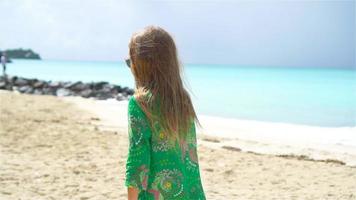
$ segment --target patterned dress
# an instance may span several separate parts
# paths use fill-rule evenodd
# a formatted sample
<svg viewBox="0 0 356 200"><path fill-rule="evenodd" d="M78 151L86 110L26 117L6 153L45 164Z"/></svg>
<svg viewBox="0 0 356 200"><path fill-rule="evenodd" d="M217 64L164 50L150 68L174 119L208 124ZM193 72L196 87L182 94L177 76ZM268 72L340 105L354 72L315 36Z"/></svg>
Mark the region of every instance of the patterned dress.
<svg viewBox="0 0 356 200"><path fill-rule="evenodd" d="M172 142L166 138L165 134L160 129L160 125L158 122L154 123L154 132L150 127L149 122L147 117L136 100L134 96L129 98L128 111L128 116L129 150L126 165L126 176L125 185L128 187L136 187L139 191L139 200L202 200L206 199L204 193L201 182L198 162L196 136L195 124L193 120L186 141L181 144L177 142Z"/></svg>

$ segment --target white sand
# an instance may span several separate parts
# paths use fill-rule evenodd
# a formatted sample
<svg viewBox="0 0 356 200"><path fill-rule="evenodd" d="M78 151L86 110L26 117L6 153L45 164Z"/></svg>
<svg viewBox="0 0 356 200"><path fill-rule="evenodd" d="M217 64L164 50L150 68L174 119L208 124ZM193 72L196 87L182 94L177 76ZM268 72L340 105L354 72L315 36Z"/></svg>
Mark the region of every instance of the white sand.
<svg viewBox="0 0 356 200"><path fill-rule="evenodd" d="M199 115L199 118L203 128L197 127L198 134L203 135L218 137L220 142L215 146L230 146L239 148L244 151L267 154L278 155L291 155L306 156L309 158L319 160L336 160L341 161L351 166L356 166L356 127L328 128L299 125L242 120L227 118ZM85 99L78 97L65 97L64 99L75 104L82 109L89 111L98 116L103 120L101 127L107 129L111 127L126 130L127 126L127 101L121 101L111 100L99 101L91 99Z"/></svg>
<svg viewBox="0 0 356 200"><path fill-rule="evenodd" d="M68 101L50 96L23 95L0 91L0 200L12 200L16 199L29 200L64 199L97 200L125 200L127 194L124 184L126 158L128 147L127 129L124 124L127 119L122 107L116 107L117 103L113 102L114 108L104 101L95 101L77 98ZM349 167L336 162L321 162L310 160L300 157L282 157L243 152L238 149L222 145L228 141L200 134L198 142L198 153L203 186L208 200L230 199L234 200L305 199L331 199L356 200L356 167ZM88 112L79 108L84 108L93 112Z"/></svg>

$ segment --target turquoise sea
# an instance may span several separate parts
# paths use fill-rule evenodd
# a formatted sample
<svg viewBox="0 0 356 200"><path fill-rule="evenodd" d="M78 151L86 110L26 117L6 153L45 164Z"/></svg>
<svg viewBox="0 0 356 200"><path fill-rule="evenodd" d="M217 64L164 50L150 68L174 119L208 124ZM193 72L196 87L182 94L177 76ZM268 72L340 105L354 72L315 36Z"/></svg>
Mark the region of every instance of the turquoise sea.
<svg viewBox="0 0 356 200"><path fill-rule="evenodd" d="M356 69L305 68L259 67L243 67L228 65L202 65L188 64L184 66L185 72L184 77L188 90L191 94L193 102L199 114L227 117L250 120L273 122L279 122L327 127L356 127ZM134 80L128 67L122 62L93 62L36 60L14 60L8 67L8 74L32 78L57 81L81 81L85 82L96 81L105 81L134 88Z"/></svg>

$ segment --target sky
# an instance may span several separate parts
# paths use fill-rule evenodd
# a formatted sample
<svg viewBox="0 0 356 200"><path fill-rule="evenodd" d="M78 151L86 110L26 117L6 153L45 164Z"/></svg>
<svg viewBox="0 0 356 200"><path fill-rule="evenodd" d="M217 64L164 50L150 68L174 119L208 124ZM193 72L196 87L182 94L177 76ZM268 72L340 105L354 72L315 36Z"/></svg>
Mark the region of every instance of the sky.
<svg viewBox="0 0 356 200"><path fill-rule="evenodd" d="M84 0L0 0L0 49L17 48L30 48L39 53L44 59L57 60L118 61L123 60L128 54L128 42L132 34L148 25L155 25L160 26L170 32L177 44L180 59L184 63L209 64L230 64L244 66L317 67L356 68L356 41L355 37L356 23L355 14L356 0L338 0L333 1L315 0L311 1L291 0L257 0L253 1L201 0L190 1L186 0L167 0L163 1L143 0Z"/></svg>

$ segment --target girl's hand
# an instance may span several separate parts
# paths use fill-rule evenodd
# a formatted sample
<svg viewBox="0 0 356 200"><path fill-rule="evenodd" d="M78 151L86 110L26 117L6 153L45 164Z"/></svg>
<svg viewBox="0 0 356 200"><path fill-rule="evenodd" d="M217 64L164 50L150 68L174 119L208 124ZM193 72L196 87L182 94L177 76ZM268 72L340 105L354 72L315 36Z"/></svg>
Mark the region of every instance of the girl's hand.
<svg viewBox="0 0 356 200"><path fill-rule="evenodd" d="M138 198L138 189L133 187L128 187L128 200L137 200Z"/></svg>

